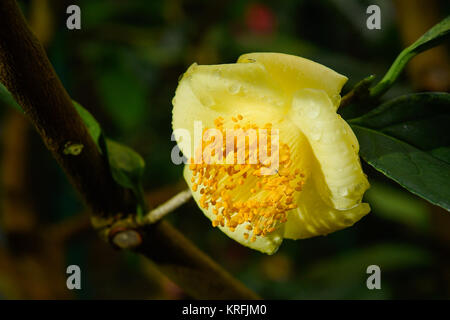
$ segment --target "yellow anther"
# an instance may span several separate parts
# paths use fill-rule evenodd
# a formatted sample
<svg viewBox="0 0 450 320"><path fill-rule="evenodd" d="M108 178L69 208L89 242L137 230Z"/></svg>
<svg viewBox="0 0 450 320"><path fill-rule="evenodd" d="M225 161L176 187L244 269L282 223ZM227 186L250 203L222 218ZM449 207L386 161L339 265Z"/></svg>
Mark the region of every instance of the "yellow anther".
<svg viewBox="0 0 450 320"><path fill-rule="evenodd" d="M248 232L244 233L245 238L255 241L258 236L263 237L274 231L277 225L286 221L288 211L296 207L294 200L294 192L301 191L304 181L298 179L304 176L298 168L294 170L289 167L292 163L290 148L287 144L280 142L279 146L274 144L270 132L257 131L257 136L249 136L245 141L244 163L237 163L238 153L237 136L233 144L235 148L227 151L226 130L223 117L214 120L215 129L221 131L223 138L221 152L216 152L216 146L212 145L216 137L204 138L205 143L195 152L198 160L205 150L210 152L202 162L194 165L192 157L189 167L193 174L191 179L192 189L195 193L200 186L201 197L199 201L201 207L206 209L210 207L216 218L213 222L213 226L226 226L232 233L241 224L248 223L245 228ZM268 176L262 173L261 168L270 166L274 161L276 154L272 155L271 151L279 147L280 156L279 168L273 170L273 174ZM234 130L241 129L240 135L244 134L244 130L259 128L256 124L248 122L244 124L234 124ZM240 186L243 186L246 180L254 186L245 190L249 190L248 197L243 199L239 196L239 201L235 199L236 194L245 194ZM259 159L260 146L270 157L259 163L250 162L250 159ZM230 118L234 123L243 120L242 114ZM264 146L257 145L261 140L263 134L268 145ZM263 128L271 129L273 124L267 123ZM234 164L226 164L227 160L234 160ZM208 128L204 128L203 133L207 132Z"/></svg>

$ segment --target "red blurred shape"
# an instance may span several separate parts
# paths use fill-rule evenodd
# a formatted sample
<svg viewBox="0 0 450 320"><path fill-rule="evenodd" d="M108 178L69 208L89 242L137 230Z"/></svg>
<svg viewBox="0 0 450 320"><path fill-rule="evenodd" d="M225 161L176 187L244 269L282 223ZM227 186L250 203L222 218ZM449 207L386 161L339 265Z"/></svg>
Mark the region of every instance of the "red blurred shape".
<svg viewBox="0 0 450 320"><path fill-rule="evenodd" d="M268 6L259 3L255 3L248 6L245 19L247 27L253 32L263 34L269 34L273 33L275 28L276 20L275 16L272 10Z"/></svg>

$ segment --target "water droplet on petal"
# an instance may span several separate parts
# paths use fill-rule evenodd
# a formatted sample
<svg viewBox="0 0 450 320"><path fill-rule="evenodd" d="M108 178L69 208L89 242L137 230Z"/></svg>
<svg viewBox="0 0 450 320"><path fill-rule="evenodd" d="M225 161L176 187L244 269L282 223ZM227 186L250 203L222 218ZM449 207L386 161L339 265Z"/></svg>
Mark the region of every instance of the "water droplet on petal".
<svg viewBox="0 0 450 320"><path fill-rule="evenodd" d="M341 196L347 196L349 193L349 189L346 187L340 187L338 190L338 194Z"/></svg>
<svg viewBox="0 0 450 320"><path fill-rule="evenodd" d="M308 104L305 108L305 110L306 116L310 118L311 119L315 119L319 116L320 112L320 110L318 106L314 104Z"/></svg>
<svg viewBox="0 0 450 320"><path fill-rule="evenodd" d="M233 83L235 84L233 84L228 87L228 91L232 94L236 94L240 91L241 87L241 85L239 84Z"/></svg>
<svg viewBox="0 0 450 320"><path fill-rule="evenodd" d="M338 134L334 134L330 133L327 135L327 140L326 138L327 143L334 143L336 141L336 137L337 137L339 132L335 132Z"/></svg>
<svg viewBox="0 0 450 320"><path fill-rule="evenodd" d="M334 94L331 99L333 103L335 106L339 106L341 98L342 97L338 94Z"/></svg>
<svg viewBox="0 0 450 320"><path fill-rule="evenodd" d="M221 71L218 69L217 69L213 71L213 75L216 77L220 78L221 76Z"/></svg>
<svg viewBox="0 0 450 320"><path fill-rule="evenodd" d="M317 141L321 139L322 135L322 130L320 128L314 127L311 129L311 133L310 136L312 140Z"/></svg>
<svg viewBox="0 0 450 320"><path fill-rule="evenodd" d="M211 95L206 95L201 98L201 100L202 104L206 107L211 107L215 105L215 102Z"/></svg>

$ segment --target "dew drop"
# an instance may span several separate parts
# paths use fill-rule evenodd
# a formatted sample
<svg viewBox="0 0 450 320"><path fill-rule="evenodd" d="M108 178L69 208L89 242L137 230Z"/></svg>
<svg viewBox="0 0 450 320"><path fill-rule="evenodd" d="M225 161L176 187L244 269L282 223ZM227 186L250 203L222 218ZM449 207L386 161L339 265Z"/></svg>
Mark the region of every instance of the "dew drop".
<svg viewBox="0 0 450 320"><path fill-rule="evenodd" d="M279 100L278 101L277 99L276 104L278 107L282 107L283 105L283 101Z"/></svg>
<svg viewBox="0 0 450 320"><path fill-rule="evenodd" d="M206 95L201 98L201 100L202 104L206 107L211 107L215 105L215 102L213 98L209 95Z"/></svg>
<svg viewBox="0 0 450 320"><path fill-rule="evenodd" d="M316 133L312 133L311 136L312 140L318 141L318 139L319 141L321 137L321 133L319 132L314 132Z"/></svg>
<svg viewBox="0 0 450 320"><path fill-rule="evenodd" d="M318 108L315 104L308 104L306 108L305 109L306 116L310 118L311 119L315 119L319 116L320 112L319 106Z"/></svg>
<svg viewBox="0 0 450 320"><path fill-rule="evenodd" d="M327 140L326 138L327 143L332 143L336 142L336 138L337 134L335 134L329 133L327 136Z"/></svg>
<svg viewBox="0 0 450 320"><path fill-rule="evenodd" d="M311 130L311 132L310 136L312 140L317 141L321 139L322 135L322 130L316 127L314 127Z"/></svg>
<svg viewBox="0 0 450 320"><path fill-rule="evenodd" d="M232 94L234 95L235 94L239 93L240 89L241 89L241 85L239 84L233 83L235 84L233 84L228 87L228 91Z"/></svg>
<svg viewBox="0 0 450 320"><path fill-rule="evenodd" d="M220 70L218 69L217 69L213 71L213 75L216 77L220 78L222 74Z"/></svg>
<svg viewBox="0 0 450 320"><path fill-rule="evenodd" d="M338 190L338 194L341 196L347 196L349 193L349 191L347 187L340 187Z"/></svg>
<svg viewBox="0 0 450 320"><path fill-rule="evenodd" d="M342 97L338 94L334 94L331 99L333 103L335 106L339 106L341 98Z"/></svg>
<svg viewBox="0 0 450 320"><path fill-rule="evenodd" d="M84 145L79 143L74 143L70 141L64 145L63 154L67 155L71 155L78 156L82 151L84 147Z"/></svg>

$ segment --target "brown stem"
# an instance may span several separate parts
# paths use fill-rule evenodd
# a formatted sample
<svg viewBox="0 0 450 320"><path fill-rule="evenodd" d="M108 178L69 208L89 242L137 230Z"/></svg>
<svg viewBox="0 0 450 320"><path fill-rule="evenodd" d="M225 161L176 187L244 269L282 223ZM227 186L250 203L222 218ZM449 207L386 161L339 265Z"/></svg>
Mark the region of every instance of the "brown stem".
<svg viewBox="0 0 450 320"><path fill-rule="evenodd" d="M36 215L36 207L29 182L32 170L42 170L36 166L28 167L28 161L31 142L29 138L30 124L23 114L19 114L16 110L11 109L5 119L4 128L2 167L3 196L1 216L2 228L8 243L0 254L0 278L8 279L11 287L0 288L7 298L23 298L33 299L56 298L62 299L72 297L64 285L64 249L59 240L49 237L43 238L37 227L44 220ZM52 35L52 16L48 6L48 0L33 0L30 4L30 26L43 45L48 44Z"/></svg>
<svg viewBox="0 0 450 320"><path fill-rule="evenodd" d="M115 213L132 213L135 204L127 192L117 186L113 181L107 164L89 135L85 126L73 106L71 100L54 71L42 47L28 28L21 12L14 0L0 0L0 79L13 95L26 113L49 149L62 167L73 184L93 211L93 220L105 220L114 222ZM164 273L194 298L237 299L255 299L256 295L244 286L198 249L166 222L139 229L143 242L135 250L152 259ZM84 147L78 156L63 154L64 146L69 142L82 144Z"/></svg>
<svg viewBox="0 0 450 320"><path fill-rule="evenodd" d="M95 144L89 135L85 126L72 104L71 100L56 74L39 42L29 29L22 14L15 1L11 0L0 1L0 79L12 94L28 116L42 138L47 147L64 170L73 184L96 214L103 215L110 215L120 212L133 212L133 202L129 193L117 186L112 179L105 161L101 156ZM64 148L67 143L78 143L84 146L82 152L77 156L63 154Z"/></svg>
<svg viewBox="0 0 450 320"><path fill-rule="evenodd" d="M89 217L88 212L81 212L73 217L67 218L60 222L51 225L47 225L39 230L42 234L56 242L64 243L74 237L81 233L92 230L92 226Z"/></svg>
<svg viewBox="0 0 450 320"><path fill-rule="evenodd" d="M160 270L180 287L188 294L193 297L199 299L258 299L259 297L240 282L235 279L215 262L196 247L173 227L168 223L163 221L154 225L143 227L140 230L143 237L143 243L135 250L156 262Z"/></svg>

